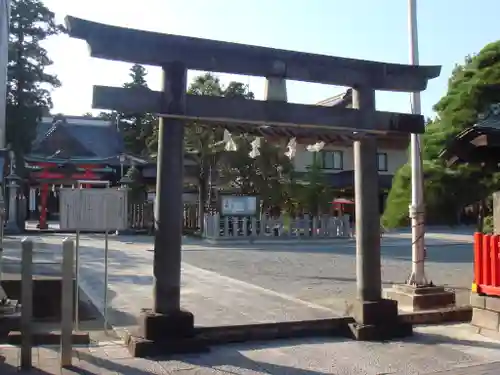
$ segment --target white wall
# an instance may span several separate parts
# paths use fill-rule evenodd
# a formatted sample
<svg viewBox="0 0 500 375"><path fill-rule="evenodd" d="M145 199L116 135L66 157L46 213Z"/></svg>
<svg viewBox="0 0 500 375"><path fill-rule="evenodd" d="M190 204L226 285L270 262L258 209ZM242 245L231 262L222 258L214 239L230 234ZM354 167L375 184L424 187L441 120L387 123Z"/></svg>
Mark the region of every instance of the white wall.
<svg viewBox="0 0 500 375"><path fill-rule="evenodd" d="M407 149L388 149L380 148L378 152L387 154L387 171L379 171L380 174L387 174L392 175L403 165L408 161ZM343 171L349 171L354 169L353 151L353 147L346 147L331 145L326 145L323 150L337 150L343 152L343 170L338 170L324 169L324 173L337 173ZM294 165L297 172L307 172L307 167L311 165L313 160L313 153L308 151L305 149L306 145L297 145L297 151L294 160Z"/></svg>

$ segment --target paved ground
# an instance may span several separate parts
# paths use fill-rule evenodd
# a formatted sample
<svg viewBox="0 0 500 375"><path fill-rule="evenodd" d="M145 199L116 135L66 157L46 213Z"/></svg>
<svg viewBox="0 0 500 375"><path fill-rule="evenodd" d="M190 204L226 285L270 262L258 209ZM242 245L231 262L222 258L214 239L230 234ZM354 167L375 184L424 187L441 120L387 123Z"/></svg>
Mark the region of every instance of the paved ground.
<svg viewBox="0 0 500 375"><path fill-rule="evenodd" d="M195 266L249 282L337 310L342 309L345 299L352 299L355 294L355 243L340 243L329 245L305 245L244 248L240 247L213 247L209 249L185 249L183 256L184 261ZM472 279L472 245L463 243L451 243L431 238L428 242L428 261L426 265L427 274L436 284L443 285L456 289L460 305L468 303L468 294ZM382 256L382 275L385 286L405 281L411 269L410 239L383 239Z"/></svg>
<svg viewBox="0 0 500 375"><path fill-rule="evenodd" d="M186 240L183 254L184 266L184 281L188 286L185 290L186 294L192 293L189 280L190 274L196 279L198 274L204 274L208 271L318 305L332 309L339 315L345 311L347 301L352 300L355 296L355 242L334 242L328 244L260 245L206 246L194 240ZM427 239L428 259L426 266L427 276L437 284L447 286L456 290L458 303L462 305L467 304L472 278L472 248L470 235L458 234L430 234ZM112 286L121 276L128 277L128 282L137 286L148 288L151 281L151 271L152 253L148 251L152 249L152 241L150 237L110 237L110 267L116 269L109 279ZM405 281L411 268L410 245L409 235L404 233L386 236L383 240L382 253L382 275L385 286ZM88 275L94 284L103 279L103 243L102 236L88 235L82 237L82 273ZM47 262L60 262L60 252L47 249L39 260ZM61 242L62 235L44 236L43 242L50 247ZM206 271L193 271L192 266L202 269ZM144 267L146 271L137 271L135 267ZM9 255L7 251L7 260L17 261ZM207 291L199 291L204 295L211 294ZM134 276L145 272L145 277ZM94 289L104 289L95 284Z"/></svg>
<svg viewBox="0 0 500 375"><path fill-rule="evenodd" d="M38 370L31 374L119 374L126 375L171 374L179 375L196 374L232 374L315 375L327 374L360 375L378 375L387 374L410 375L416 374L495 375L500 372L500 343L495 343L472 333L463 325L448 327L432 327L420 328L418 333L410 339L383 344L360 342L339 339L323 340L279 341L263 344L229 345L215 348L209 353L201 355L188 355L166 359L159 358L155 360L130 358L127 352L120 344L108 342L86 348L75 348L73 368L60 372L58 364L58 350L54 347L47 347L36 349L33 354L33 365ZM0 347L0 375L15 374L19 363L19 352L17 348L9 347Z"/></svg>
<svg viewBox="0 0 500 375"><path fill-rule="evenodd" d="M467 325L443 327L421 327L416 336L407 340L387 343L365 343L346 340L307 340L218 347L209 354L154 361L131 359L120 345L107 343L97 347L78 349L76 356L74 374L147 374L151 373L198 374L281 374L293 375L314 374L424 374L440 372L451 374L500 374L500 344L473 333ZM187 241L184 247L183 284L183 304L195 313L197 325L208 325L324 317L342 314L345 307L344 298L351 298L354 290L354 245L349 243L316 246L308 245L253 247L205 247L194 241ZM151 305L151 239L138 236L132 244L129 238L114 238L110 240L109 265L109 320L120 332L133 326L139 309ZM428 272L436 282L467 289L470 285L472 249L466 237L454 233L452 238L437 237L428 241L429 255ZM103 307L103 242L99 236L82 236L81 259L82 286L102 311ZM403 281L410 268L409 241L403 234L384 239L384 281ZM47 263L44 272L49 272L61 260L60 245L62 236L52 235L41 238L33 237L38 243L35 261ZM36 353L38 367L45 367L45 374L57 373L54 350L45 348ZM17 364L16 349L0 348L6 359L0 374L8 374ZM5 258L11 268L20 259L17 245L14 238L5 251Z"/></svg>
<svg viewBox="0 0 500 375"><path fill-rule="evenodd" d="M339 311L343 311L345 307L345 300L351 300L355 295L355 245L353 241L349 242L341 241L330 244L256 245L229 245L197 246L195 241L188 241L184 247L183 260L188 264L253 284ZM428 250L427 277L439 285L444 285L456 290L459 305L468 304L469 292L472 280L472 263L473 255L470 235L458 234L429 234L426 242ZM382 242L382 273L384 286L402 282L407 278L411 269L410 234L387 235ZM136 244L140 248L152 248L149 237L142 237L143 244ZM125 240L125 246L132 246Z"/></svg>

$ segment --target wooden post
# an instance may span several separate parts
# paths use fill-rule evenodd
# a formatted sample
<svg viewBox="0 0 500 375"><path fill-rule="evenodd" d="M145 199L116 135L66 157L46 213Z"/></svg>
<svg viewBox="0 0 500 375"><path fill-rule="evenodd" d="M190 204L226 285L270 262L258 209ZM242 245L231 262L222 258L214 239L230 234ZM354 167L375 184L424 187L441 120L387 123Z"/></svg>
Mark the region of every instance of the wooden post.
<svg viewBox="0 0 500 375"><path fill-rule="evenodd" d="M22 248L21 275L21 333L22 337L21 342L21 367L24 371L32 368L32 353L33 317L33 242L25 237L21 242Z"/></svg>
<svg viewBox="0 0 500 375"><path fill-rule="evenodd" d="M61 367L72 366L72 344L73 322L73 278L74 274L73 270L74 252L74 242L67 237L63 242L62 282L61 325Z"/></svg>

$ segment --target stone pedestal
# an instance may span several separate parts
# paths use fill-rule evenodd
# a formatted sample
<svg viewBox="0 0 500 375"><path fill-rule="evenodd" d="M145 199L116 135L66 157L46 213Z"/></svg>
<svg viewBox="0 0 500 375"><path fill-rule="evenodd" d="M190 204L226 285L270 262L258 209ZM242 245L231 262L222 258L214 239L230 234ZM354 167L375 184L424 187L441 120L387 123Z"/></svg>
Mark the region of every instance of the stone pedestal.
<svg viewBox="0 0 500 375"><path fill-rule="evenodd" d="M426 286L420 287L404 284L396 284L389 288L384 289L383 293L385 298L392 300L397 301L404 310L415 311L431 310L454 307L455 305L455 292L446 290L444 287L438 286Z"/></svg>
<svg viewBox="0 0 500 375"><path fill-rule="evenodd" d="M396 338L401 338L413 335L412 323L403 322L398 315L398 306L396 301L386 299L382 299L378 301L362 301L358 300L354 303L353 310L353 316L356 322L348 324L354 339L364 341L373 341L388 340Z"/></svg>
<svg viewBox="0 0 500 375"><path fill-rule="evenodd" d="M187 311L181 310L168 314L163 314L155 313L150 309L143 310L139 319L139 327L137 331L128 335L126 342L129 350L134 357L150 357L160 355L166 355L201 352L208 351L208 347L202 340L195 338L194 323L194 318L193 314Z"/></svg>
<svg viewBox="0 0 500 375"><path fill-rule="evenodd" d="M471 324L476 328L478 333L500 340L500 297L490 296L482 296L471 291L471 305L473 309Z"/></svg>

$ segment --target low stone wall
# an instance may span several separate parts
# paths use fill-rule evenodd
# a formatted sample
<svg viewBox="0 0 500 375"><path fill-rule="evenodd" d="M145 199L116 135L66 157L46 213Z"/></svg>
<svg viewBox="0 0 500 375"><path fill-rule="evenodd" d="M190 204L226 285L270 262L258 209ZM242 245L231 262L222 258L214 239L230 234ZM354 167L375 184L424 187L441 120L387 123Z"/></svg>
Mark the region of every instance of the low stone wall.
<svg viewBox="0 0 500 375"><path fill-rule="evenodd" d="M471 293L471 305L473 309L471 324L477 328L477 332L500 340L500 297L481 295L475 293Z"/></svg>

